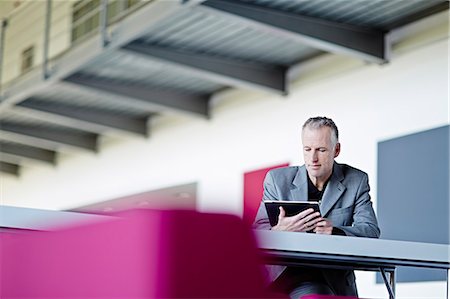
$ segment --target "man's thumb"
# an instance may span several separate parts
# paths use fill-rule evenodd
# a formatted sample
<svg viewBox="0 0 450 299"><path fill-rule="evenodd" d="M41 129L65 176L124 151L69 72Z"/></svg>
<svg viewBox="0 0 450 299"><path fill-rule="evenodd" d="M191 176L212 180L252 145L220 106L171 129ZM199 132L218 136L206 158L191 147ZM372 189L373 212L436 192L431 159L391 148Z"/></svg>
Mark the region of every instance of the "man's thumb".
<svg viewBox="0 0 450 299"><path fill-rule="evenodd" d="M285 209L284 211L283 207L280 206L279 209L280 211L278 219L279 217L279 219L283 217L285 217Z"/></svg>

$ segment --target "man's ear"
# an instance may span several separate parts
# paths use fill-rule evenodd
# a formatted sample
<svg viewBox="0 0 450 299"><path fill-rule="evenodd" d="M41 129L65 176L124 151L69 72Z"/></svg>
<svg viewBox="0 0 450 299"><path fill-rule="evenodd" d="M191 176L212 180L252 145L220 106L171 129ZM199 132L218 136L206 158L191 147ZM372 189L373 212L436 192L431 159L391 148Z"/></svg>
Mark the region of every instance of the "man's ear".
<svg viewBox="0 0 450 299"><path fill-rule="evenodd" d="M340 143L337 143L335 147L334 154L334 158L335 158L340 154L340 150L341 148Z"/></svg>

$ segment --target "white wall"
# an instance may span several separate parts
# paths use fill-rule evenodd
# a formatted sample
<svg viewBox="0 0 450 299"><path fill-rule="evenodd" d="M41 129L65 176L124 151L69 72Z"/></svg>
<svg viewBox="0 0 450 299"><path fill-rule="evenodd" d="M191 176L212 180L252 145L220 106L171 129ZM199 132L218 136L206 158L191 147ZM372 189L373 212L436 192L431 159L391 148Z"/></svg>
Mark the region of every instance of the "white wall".
<svg viewBox="0 0 450 299"><path fill-rule="evenodd" d="M9 14L10 14L13 9L15 8L14 5L15 2L12 0L2 0L4 1L0 1L0 19L6 18L5 17Z"/></svg>
<svg viewBox="0 0 450 299"><path fill-rule="evenodd" d="M2 177L1 203L11 205L50 209L64 209L169 186L193 182L199 182L198 199L198 210L228 212L240 215L242 211L242 174L246 171L285 162L296 164L302 163L299 140L301 124L310 116L325 115L334 119L340 129L342 149L338 162L351 164L368 172L371 182L373 199L376 205L376 184L377 142L398 136L449 124L449 38L446 30L446 37L441 36L425 44L416 43L407 50L395 52L392 61L386 65L366 65L355 60L334 56L324 57L300 67L297 71L299 77L291 86L290 95L285 98L268 94L243 91L233 91L218 95L214 102L213 116L210 121L195 119L160 119L152 127L153 133L149 139L135 139L122 142L114 140L105 142L99 154L80 154L62 157L56 168L39 167L25 170L20 178ZM445 298L445 284L440 282L413 284L398 284L398 298ZM374 273L358 273L358 282L361 297L387 297L383 286L374 284Z"/></svg>

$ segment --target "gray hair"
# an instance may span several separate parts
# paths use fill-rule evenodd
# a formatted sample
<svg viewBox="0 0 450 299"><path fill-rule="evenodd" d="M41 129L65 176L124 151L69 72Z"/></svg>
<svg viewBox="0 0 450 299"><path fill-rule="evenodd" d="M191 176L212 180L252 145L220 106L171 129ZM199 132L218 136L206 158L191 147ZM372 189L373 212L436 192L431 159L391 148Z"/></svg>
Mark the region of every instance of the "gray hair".
<svg viewBox="0 0 450 299"><path fill-rule="evenodd" d="M315 129L319 129L323 127L328 127L330 128L332 133L331 136L331 141L334 147L338 142L339 135L338 130L338 129L336 125L332 119L325 117L312 117L307 120L304 124L302 128L303 131L306 128Z"/></svg>

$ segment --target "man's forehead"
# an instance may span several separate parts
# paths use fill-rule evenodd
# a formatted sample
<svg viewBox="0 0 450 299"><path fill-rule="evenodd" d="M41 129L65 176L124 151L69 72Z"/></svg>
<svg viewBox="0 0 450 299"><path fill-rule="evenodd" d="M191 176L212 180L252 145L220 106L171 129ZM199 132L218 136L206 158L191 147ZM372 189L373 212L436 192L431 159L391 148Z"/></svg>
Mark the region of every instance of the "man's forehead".
<svg viewBox="0 0 450 299"><path fill-rule="evenodd" d="M328 145L331 141L331 132L330 128L326 127L323 127L319 128L305 128L302 133L302 141L305 146L306 144L304 143L323 143L324 145Z"/></svg>
<svg viewBox="0 0 450 299"><path fill-rule="evenodd" d="M307 127L302 130L302 135L311 136L315 137L315 136L319 137L326 136L330 136L331 134L331 128L330 128L326 126L322 126L324 127L316 128L311 128Z"/></svg>

